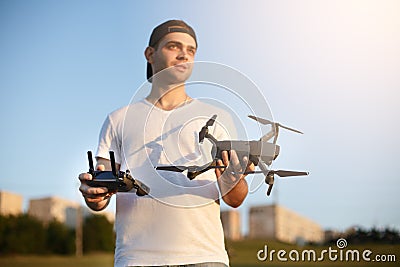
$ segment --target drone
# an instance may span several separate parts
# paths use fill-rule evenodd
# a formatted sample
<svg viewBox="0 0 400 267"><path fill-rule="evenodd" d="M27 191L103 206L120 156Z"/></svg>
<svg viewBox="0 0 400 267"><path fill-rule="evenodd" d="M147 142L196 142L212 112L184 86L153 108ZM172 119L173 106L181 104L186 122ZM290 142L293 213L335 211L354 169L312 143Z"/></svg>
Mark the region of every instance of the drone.
<svg viewBox="0 0 400 267"><path fill-rule="evenodd" d="M260 170L256 171L240 172L231 172L234 174L250 174L261 173L265 175L265 183L268 184L267 196L269 196L273 187L275 175L281 177L304 176L308 175L308 172L281 170L271 170L269 168L272 163L278 156L280 151L280 147L277 143L280 128L301 134L304 134L302 132L297 130L269 120L250 115L248 117L264 125L271 125L271 130L258 140L247 141L239 140L226 140L220 141L210 134L209 129L215 122L217 115L213 115L202 128L199 133L199 143L202 144L206 138L212 143L212 148L211 153L213 157L213 161L201 166L157 166L155 170L161 170L179 172L187 171L187 177L191 180L200 174L211 169L222 168L227 168L227 166L223 166L217 165L217 161L222 158L222 151L226 151L235 150L240 159L247 155L250 162L259 167ZM272 143L268 142L272 137L273 139Z"/></svg>
<svg viewBox="0 0 400 267"><path fill-rule="evenodd" d="M135 188L136 190L136 195L141 196L149 195L150 189L148 186L132 177L129 170L125 172L121 171L117 171L114 152L113 151L109 151L110 158L112 171L95 171L94 169L92 153L91 150L87 152L89 164L89 171L88 173L92 175L93 179L86 182L89 186L96 187L106 187L111 192L128 192Z"/></svg>

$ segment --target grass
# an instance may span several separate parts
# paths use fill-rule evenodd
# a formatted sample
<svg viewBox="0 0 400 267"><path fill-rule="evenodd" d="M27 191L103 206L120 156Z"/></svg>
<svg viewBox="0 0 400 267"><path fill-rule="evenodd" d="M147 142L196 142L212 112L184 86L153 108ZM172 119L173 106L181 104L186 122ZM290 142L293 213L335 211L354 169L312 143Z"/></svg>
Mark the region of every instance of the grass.
<svg viewBox="0 0 400 267"><path fill-rule="evenodd" d="M372 244L360 246L354 246L350 244L343 251L356 249L361 252L367 248L373 252L370 257L372 260L376 254L385 255L396 255L396 262L385 262L387 263L373 261L369 262L363 261L330 261L326 253L324 261L308 262L310 261L291 261L288 256L291 250L296 250L301 253L304 250L315 250L318 258L322 250L330 248L327 246L306 246L302 247L290 245L272 241L258 240L246 240L237 242L227 242L227 247L231 262L231 267L247 267L264 266L273 267L312 266L319 266L334 267L343 266L347 267L360 266L377 266L381 267L392 266L398 266L400 261L400 245L384 245ZM52 266L63 267L113 267L113 254L109 253L96 253L87 255L78 258L73 256L30 256L24 255L0 257L0 266L5 267L48 267ZM287 254L285 256L289 260L285 262L276 260L276 251L272 260L261 261L257 259L257 252L263 249L266 244L268 247L268 251L275 250L285 250ZM336 245L331 245L332 249L337 249Z"/></svg>
<svg viewBox="0 0 400 267"><path fill-rule="evenodd" d="M58 267L113 267L113 253L96 253L95 254L91 254L80 257L70 256L58 256L54 255L48 256L28 256L24 255L1 257L0 260L0 266L5 267Z"/></svg>

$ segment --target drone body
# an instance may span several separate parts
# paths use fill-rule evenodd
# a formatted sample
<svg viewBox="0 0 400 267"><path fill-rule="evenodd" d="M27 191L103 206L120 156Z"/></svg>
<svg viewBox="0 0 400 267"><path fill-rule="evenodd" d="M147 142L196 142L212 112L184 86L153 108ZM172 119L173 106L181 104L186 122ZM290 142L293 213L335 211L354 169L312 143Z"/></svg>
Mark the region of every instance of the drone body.
<svg viewBox="0 0 400 267"><path fill-rule="evenodd" d="M235 151L240 159L246 156L252 162L257 166L260 159L264 162L269 163L276 159L279 154L280 146L275 144L270 143L257 140L250 141L230 140L223 141L218 141L215 143L216 149L216 153L215 158L222 159L222 154L221 156L222 151L226 151L235 150Z"/></svg>

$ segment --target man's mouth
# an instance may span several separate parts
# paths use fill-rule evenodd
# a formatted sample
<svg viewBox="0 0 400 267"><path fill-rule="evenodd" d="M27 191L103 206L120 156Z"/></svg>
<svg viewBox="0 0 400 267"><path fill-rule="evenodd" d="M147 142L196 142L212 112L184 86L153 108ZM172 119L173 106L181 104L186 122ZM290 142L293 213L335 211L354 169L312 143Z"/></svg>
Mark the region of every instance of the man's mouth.
<svg viewBox="0 0 400 267"><path fill-rule="evenodd" d="M178 70L183 72L187 70L188 68L188 67L187 63L182 63L174 65L174 69L175 68Z"/></svg>

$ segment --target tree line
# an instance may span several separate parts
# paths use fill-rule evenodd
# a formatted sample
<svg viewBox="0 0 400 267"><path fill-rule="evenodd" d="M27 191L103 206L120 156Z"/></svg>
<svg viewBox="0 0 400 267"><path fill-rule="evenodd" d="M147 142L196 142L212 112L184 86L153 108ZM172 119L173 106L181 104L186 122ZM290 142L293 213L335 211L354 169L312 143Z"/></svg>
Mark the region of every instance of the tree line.
<svg viewBox="0 0 400 267"><path fill-rule="evenodd" d="M400 244L400 232L393 228L388 227L384 228L378 228L374 227L370 229L360 228L362 227L356 227L340 235L340 236L345 238L349 243L354 244L364 244L368 243L381 244ZM337 238L333 238L330 240L326 240L326 243L332 243L336 242Z"/></svg>
<svg viewBox="0 0 400 267"><path fill-rule="evenodd" d="M36 218L26 214L22 214L17 216L0 216L0 255L19 254L62 254L66 255L75 253L75 230L68 227L64 224L55 220L45 224ZM113 224L103 215L92 215L84 219L83 226L83 252L104 251L113 251L115 243L115 234L113 230Z"/></svg>
<svg viewBox="0 0 400 267"><path fill-rule="evenodd" d="M17 216L0 216L0 255L21 254L62 254L67 255L75 253L75 229L71 229L61 222L55 221L45 224L36 218L26 214L22 214ZM113 224L103 215L95 214L85 218L83 224L83 253L98 251L113 252L115 244L115 233L113 229ZM387 244L400 244L400 234L398 230L391 228L380 229L376 228L368 229L356 228L351 231L339 235L346 238L347 242L354 244L374 243ZM336 243L337 237L325 241L327 243Z"/></svg>

